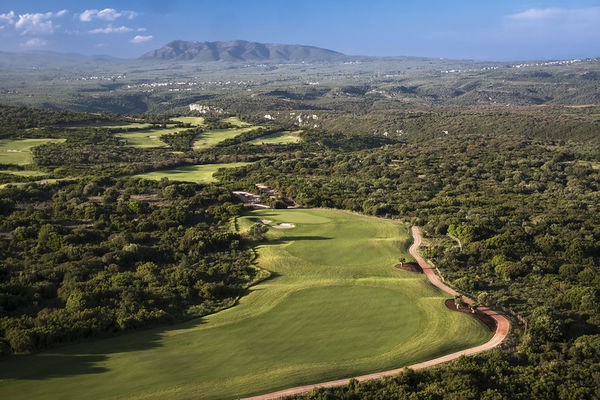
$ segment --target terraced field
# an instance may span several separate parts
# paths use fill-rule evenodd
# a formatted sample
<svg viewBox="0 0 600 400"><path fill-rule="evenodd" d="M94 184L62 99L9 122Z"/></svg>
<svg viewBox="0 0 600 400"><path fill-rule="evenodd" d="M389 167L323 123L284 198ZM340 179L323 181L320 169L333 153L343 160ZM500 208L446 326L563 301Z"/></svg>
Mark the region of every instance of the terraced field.
<svg viewBox="0 0 600 400"><path fill-rule="evenodd" d="M65 142L65 139L58 139L43 138L39 139L27 139L5 140L0 140L0 164L10 164L25 165L30 164L34 161L32 159L31 148L49 143L60 143Z"/></svg>
<svg viewBox="0 0 600 400"><path fill-rule="evenodd" d="M241 231L262 220L272 226L284 226L290 229L269 229L270 240L258 247L258 265L272 272L272 278L254 287L232 308L203 318L174 326L68 346L37 355L10 358L0 362L0 397L14 400L91 398L102 399L232 399L294 386L390 369L429 359L486 342L492 336L489 330L469 315L450 311L443 306L444 294L429 284L424 275L393 269L400 257L410 258L407 252L410 238L407 228L393 222L334 211L332 210L255 210L237 221Z"/></svg>
<svg viewBox="0 0 600 400"><path fill-rule="evenodd" d="M134 177L155 180L159 180L165 177L173 181L182 181L206 184L217 181L212 175L220 168L235 168L251 164L246 162L239 162L235 163L209 164L185 166L166 170L155 171L142 174L134 175Z"/></svg>

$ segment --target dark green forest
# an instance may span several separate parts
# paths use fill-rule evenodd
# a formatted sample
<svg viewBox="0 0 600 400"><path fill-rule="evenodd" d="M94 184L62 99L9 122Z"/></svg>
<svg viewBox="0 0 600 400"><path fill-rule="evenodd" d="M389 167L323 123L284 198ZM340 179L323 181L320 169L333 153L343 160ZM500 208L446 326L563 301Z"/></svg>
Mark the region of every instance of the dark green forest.
<svg viewBox="0 0 600 400"><path fill-rule="evenodd" d="M0 264L0 331L3 337L3 352L30 352L65 342L125 330L138 329L204 315L231 304L258 274L250 264L251 252L244 248L241 236L230 231L230 219L239 214L241 207L229 192L217 187L200 187L194 184L103 178L53 185L49 188L38 185L11 188L0 191L1 232L8 232L0 243L3 258Z"/></svg>

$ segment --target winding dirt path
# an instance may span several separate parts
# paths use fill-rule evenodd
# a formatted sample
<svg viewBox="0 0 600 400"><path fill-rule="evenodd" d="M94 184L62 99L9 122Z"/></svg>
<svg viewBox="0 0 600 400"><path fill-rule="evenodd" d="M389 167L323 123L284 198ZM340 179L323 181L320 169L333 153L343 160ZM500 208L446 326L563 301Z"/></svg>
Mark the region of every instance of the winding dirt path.
<svg viewBox="0 0 600 400"><path fill-rule="evenodd" d="M308 392L319 387L333 387L347 385L352 378L361 381L372 380L396 375L401 372L406 368L416 370L433 366L447 362L458 358L464 355L472 355L492 349L498 346L506 337L510 329L510 321L502 315L491 309L483 306L478 308L478 312L488 315L496 321L496 330L494 336L487 342L481 345L416 364L396 369L360 376L290 388L270 393L241 399L242 400L266 400L279 399L286 396L294 395ZM411 230L414 240L413 244L409 247L409 252L415 259L421 267L431 283L445 292L453 296L461 295L459 293L441 282L435 272L418 252L418 250L422 242L422 236L419 227L413 226ZM473 304L473 301L463 296L463 301L468 304Z"/></svg>

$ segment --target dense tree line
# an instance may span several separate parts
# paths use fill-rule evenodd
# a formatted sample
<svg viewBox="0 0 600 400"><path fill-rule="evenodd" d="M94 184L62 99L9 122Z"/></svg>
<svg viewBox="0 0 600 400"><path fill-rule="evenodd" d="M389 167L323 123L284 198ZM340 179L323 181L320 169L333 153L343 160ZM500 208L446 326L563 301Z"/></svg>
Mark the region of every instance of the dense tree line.
<svg viewBox="0 0 600 400"><path fill-rule="evenodd" d="M189 129L184 131L178 132L171 134L164 134L160 136L160 140L170 146L173 150L178 151L188 151L192 149L193 144L194 140L198 134L200 134L203 130L199 128L195 129Z"/></svg>
<svg viewBox="0 0 600 400"><path fill-rule="evenodd" d="M92 114L77 113L66 111L44 110L33 110L30 108L24 107L0 105L0 137L6 137L6 135L14 134L15 130L47 126L59 123L76 122L84 122L95 121L103 119L109 120L111 118L107 115L100 116Z"/></svg>
<svg viewBox="0 0 600 400"><path fill-rule="evenodd" d="M229 192L217 187L138 180L115 180L107 178L83 180L77 183L56 185L45 187L33 185L0 190L0 233L0 347L3 353L33 351L64 342L125 330L142 328L209 313L228 305L240 294L257 273L250 264L250 253L243 249L241 236L230 231L229 221L241 208Z"/></svg>

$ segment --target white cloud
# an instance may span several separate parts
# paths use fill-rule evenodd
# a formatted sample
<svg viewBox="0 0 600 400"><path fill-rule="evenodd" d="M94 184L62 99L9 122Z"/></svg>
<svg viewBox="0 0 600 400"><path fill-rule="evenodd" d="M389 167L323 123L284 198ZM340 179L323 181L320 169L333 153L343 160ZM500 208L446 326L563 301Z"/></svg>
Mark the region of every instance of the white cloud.
<svg viewBox="0 0 600 400"><path fill-rule="evenodd" d="M120 33L124 33L131 32L135 29L126 26L114 27L111 25L106 26L108 27L103 28L99 28L93 29L88 31L88 33L93 34L101 34Z"/></svg>
<svg viewBox="0 0 600 400"><path fill-rule="evenodd" d="M110 8L106 8L102 10L94 9L86 10L79 14L79 19L84 22L89 22L95 19L103 20L108 21L113 21L121 17L126 18L130 20L134 18L139 14L135 12L127 10L118 11L118 10Z"/></svg>
<svg viewBox="0 0 600 400"><path fill-rule="evenodd" d="M131 41L131 43L142 43L153 39L153 36L151 35L143 36L145 35L136 35Z"/></svg>
<svg viewBox="0 0 600 400"><path fill-rule="evenodd" d="M509 15L509 18L514 21L523 22L544 22L553 21L576 23L580 22L587 23L600 23L600 7L591 7L587 8L534 8L515 14Z"/></svg>
<svg viewBox="0 0 600 400"><path fill-rule="evenodd" d="M564 16L570 10L558 8L546 8L544 9L531 9L518 13L508 16L512 19L517 20L538 20L551 18L559 16Z"/></svg>
<svg viewBox="0 0 600 400"><path fill-rule="evenodd" d="M137 32L145 32L148 30L145 28L139 28L138 27Z"/></svg>
<svg viewBox="0 0 600 400"><path fill-rule="evenodd" d="M46 45L47 45L47 41L43 39L39 38L31 38L25 42L21 43L21 46L31 48L38 47L42 47Z"/></svg>
<svg viewBox="0 0 600 400"><path fill-rule="evenodd" d="M0 24L11 24L11 25L15 23L15 15L14 11L9 11L11 12L0 14Z"/></svg>
<svg viewBox="0 0 600 400"><path fill-rule="evenodd" d="M22 14L18 16L18 19L15 24L15 28L20 31L22 35L29 34L52 34L57 26L54 24L53 19L57 17L61 17L67 14L68 10L62 10L57 12L37 13L32 13Z"/></svg>

